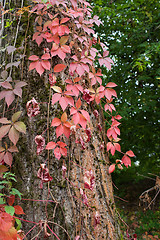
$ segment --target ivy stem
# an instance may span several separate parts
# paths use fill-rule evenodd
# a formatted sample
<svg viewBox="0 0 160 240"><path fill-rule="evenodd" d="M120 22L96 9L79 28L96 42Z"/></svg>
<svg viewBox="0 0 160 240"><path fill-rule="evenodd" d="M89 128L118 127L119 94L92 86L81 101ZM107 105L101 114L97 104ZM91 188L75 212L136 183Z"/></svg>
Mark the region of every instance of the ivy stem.
<svg viewBox="0 0 160 240"><path fill-rule="evenodd" d="M49 229L58 240L61 240L59 238L52 230L47 223L47 226Z"/></svg>
<svg viewBox="0 0 160 240"><path fill-rule="evenodd" d="M25 233L25 235L22 239L22 240L26 238L27 235L36 227L37 227L38 224L34 225L27 233L26 235Z"/></svg>

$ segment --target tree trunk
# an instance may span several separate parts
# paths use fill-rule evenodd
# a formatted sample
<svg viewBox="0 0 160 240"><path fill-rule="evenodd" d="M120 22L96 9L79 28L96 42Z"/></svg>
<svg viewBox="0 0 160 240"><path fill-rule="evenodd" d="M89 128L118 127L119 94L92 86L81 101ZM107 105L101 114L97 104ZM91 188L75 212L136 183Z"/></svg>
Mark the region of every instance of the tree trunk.
<svg viewBox="0 0 160 240"><path fill-rule="evenodd" d="M16 188L23 194L22 199L19 203L23 208L25 215L21 218L31 222L26 222L22 220L22 228L25 233L28 240L38 234L36 239L44 239L45 229L45 220L56 235L62 240L67 239L73 239L77 236L84 240L93 240L110 239L115 240L120 239L120 230L114 202L111 176L108 174L109 158L103 147L106 142L105 131L105 127L102 108L93 104L88 104L82 100L84 108L90 114L91 120L88 124L88 128L91 133L91 141L85 142L87 137L86 130L82 129L78 129L70 136L69 140L65 137L61 137L61 140L67 143L67 149L68 153L67 157L57 160L54 156L52 151L49 153L45 150L37 157L35 139L36 135L40 135L45 131L44 136L47 142L56 140L55 128L50 127L51 122L54 117L60 118L63 113L59 105L49 106L49 116L48 113L48 102L50 98L50 87L48 81L48 77L46 73L40 77L35 70L30 72L28 70L29 64L27 59L31 54L39 55L43 45L42 43L39 49L36 43L31 42L31 31L33 31L33 20L31 16L29 22L29 26L27 34L26 57L25 62L21 70L23 73L23 80L28 84L23 91L23 96L20 109L23 110L23 119L27 127L27 134L23 136L19 142L19 153L15 154L13 170L16 174L17 178ZM53 180L43 184L43 189L40 188L40 181L37 177L37 172L41 163L46 163ZM26 112L26 103L34 97L40 104L40 114L33 118L28 118ZM25 48L25 31L28 25L28 19L22 16L18 34L16 48L22 44ZM87 171L92 172L94 177L95 183L93 190L84 188L84 176ZM89 203L86 204L80 193L80 188L84 190ZM62 165L66 164L67 169L66 178L62 178ZM84 141L84 146L76 142L77 136L81 136ZM93 111L96 107L99 114L98 118L94 116ZM42 224L37 225L28 235L27 232L37 223L41 222ZM49 239L58 239L53 234ZM61 77L63 82L66 76L64 73ZM102 126L102 131L99 130L98 124ZM13 72L17 78L17 73ZM18 78L22 76L20 72ZM49 125L47 123L48 116ZM49 126L49 130L45 130ZM52 232L48 229L48 233ZM29 3L25 2L26 6Z"/></svg>
<svg viewBox="0 0 160 240"><path fill-rule="evenodd" d="M95 185L93 191L85 190L88 200L89 207L85 206L81 201L80 192L78 188L74 187L67 181L62 178L62 160L56 160L52 155L49 162L50 175L54 178L50 183L50 189L53 197L49 196L47 183L44 185L42 191L39 187L39 180L36 176L41 163L48 157L44 155L40 157L36 157L36 147L34 141L35 136L43 131L45 125L39 118L32 121L28 121L27 124L28 129L26 138L23 136L23 144L20 145L21 150L16 156L14 168L18 178L18 188L23 194L23 199L34 199L51 200L55 199L56 203L48 203L47 208L46 207L46 202L24 201L23 208L26 214L25 219L35 222L49 218L56 223L65 228L72 237L78 235L83 237L79 239L120 239L119 234L119 228L113 196L112 181L110 176L108 173L108 157L99 148L102 141L102 134L95 128L97 120L93 119L90 126L92 133L92 138L91 142L87 144L86 149L83 151L80 145L75 143L75 136L71 136L68 149L69 155L66 160L69 171L68 172L68 177L72 183L76 186L83 188L83 178L85 170L84 169L93 171L95 178ZM55 226L54 230L61 240L64 239L69 239L63 230ZM101 215L100 223L94 229L94 216L97 211ZM23 222L23 228L26 232L31 228L31 224ZM27 93L27 97L31 93L31 89L28 86ZM44 86L39 90L44 91ZM26 79L30 79L30 77L26 75ZM81 167L77 166L76 164L80 165Z"/></svg>

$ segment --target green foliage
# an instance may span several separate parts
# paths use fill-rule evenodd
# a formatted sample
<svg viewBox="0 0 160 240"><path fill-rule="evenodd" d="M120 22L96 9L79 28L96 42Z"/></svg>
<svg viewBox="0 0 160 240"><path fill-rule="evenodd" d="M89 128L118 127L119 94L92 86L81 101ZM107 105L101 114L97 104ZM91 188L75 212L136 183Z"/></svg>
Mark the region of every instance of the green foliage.
<svg viewBox="0 0 160 240"><path fill-rule="evenodd" d="M17 225L16 229L18 230L16 231L20 230L22 224L20 220L16 218L15 219Z"/></svg>
<svg viewBox="0 0 160 240"><path fill-rule="evenodd" d="M5 206L5 209L6 213L11 214L9 215L13 216L15 212L15 208L12 206Z"/></svg>
<svg viewBox="0 0 160 240"><path fill-rule="evenodd" d="M13 188L12 188L10 192L11 195L18 195L18 196L21 200L21 195L22 195L17 189Z"/></svg>
<svg viewBox="0 0 160 240"><path fill-rule="evenodd" d="M4 172L0 182L0 190L3 190L3 193L0 194L0 204L5 204L6 202L6 196L14 195L18 195L18 196L21 200L21 195L22 195L18 190L12 187L13 183L13 182L17 182L15 178L15 174L14 174L10 172L6 172L5 174ZM8 208L4 210L8 213L12 215L14 214L12 208ZM8 207L7 205L6 207Z"/></svg>
<svg viewBox="0 0 160 240"><path fill-rule="evenodd" d="M160 72L159 64L160 60L160 24L159 1L154 0L150 1L139 0L131 1L126 0L114 1L94 0L94 14L96 13L105 25L95 29L100 38L107 44L115 64L111 72L106 70L105 74L107 80L115 82L118 86L116 90L119 100L116 108L123 118L121 121L122 122L121 133L121 145L124 150L132 148L136 156L135 160L138 164L138 166L132 164L133 170L126 171L130 181L131 180L136 180L136 175L130 173L139 171L142 175L151 172L158 174L159 170L159 162L160 156L159 151L160 135L160 131L158 119L160 119L159 104L160 89L158 83ZM124 173L124 179L126 176Z"/></svg>
<svg viewBox="0 0 160 240"><path fill-rule="evenodd" d="M142 236L145 232L149 232L147 233L154 235L158 235L160 237L159 227L160 215L160 211L153 212L152 210L148 210L144 215L144 212L139 212L138 214L139 224L139 228L136 229L136 232L138 236ZM138 239L140 239L139 237Z"/></svg>
<svg viewBox="0 0 160 240"><path fill-rule="evenodd" d="M5 28L7 28L11 26L13 22L9 20L7 20L6 23Z"/></svg>
<svg viewBox="0 0 160 240"><path fill-rule="evenodd" d="M124 222L129 226L128 231L130 236L131 236L136 233L137 235L137 239L139 240L148 239L153 239L149 237L149 236L153 237L156 236L156 238L152 238L155 239L159 239L160 235L159 223L160 219L160 211L157 211L149 210L145 212L141 210L137 211L132 211L127 209L123 210L121 206L118 210L120 214L121 218L121 227L122 233L125 238L126 235L127 227L124 223Z"/></svg>

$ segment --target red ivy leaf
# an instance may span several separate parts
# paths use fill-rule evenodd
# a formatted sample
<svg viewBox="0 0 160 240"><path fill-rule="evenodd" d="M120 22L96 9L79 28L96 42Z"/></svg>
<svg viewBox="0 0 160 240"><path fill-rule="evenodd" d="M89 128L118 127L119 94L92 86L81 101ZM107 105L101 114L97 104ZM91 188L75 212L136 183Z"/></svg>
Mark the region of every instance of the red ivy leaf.
<svg viewBox="0 0 160 240"><path fill-rule="evenodd" d="M78 110L81 106L81 102L80 97L76 103L76 107Z"/></svg>
<svg viewBox="0 0 160 240"><path fill-rule="evenodd" d="M7 81L5 81L1 83L1 86L5 88L5 89L9 89L12 90L12 85Z"/></svg>
<svg viewBox="0 0 160 240"><path fill-rule="evenodd" d="M60 149L58 146L56 149L55 147L54 153L55 157L59 160L61 158L61 154Z"/></svg>
<svg viewBox="0 0 160 240"><path fill-rule="evenodd" d="M12 206L15 200L15 195L12 195L8 197L7 200L7 201L10 206Z"/></svg>
<svg viewBox="0 0 160 240"><path fill-rule="evenodd" d="M85 119L90 122L90 117L88 112L84 110L80 110Z"/></svg>
<svg viewBox="0 0 160 240"><path fill-rule="evenodd" d="M131 157L134 157L135 156L133 152L134 151L129 150L131 151L127 151L126 154Z"/></svg>
<svg viewBox="0 0 160 240"><path fill-rule="evenodd" d="M18 152L18 148L17 147L13 145L14 146L12 146L9 148L8 149L9 152Z"/></svg>
<svg viewBox="0 0 160 240"><path fill-rule="evenodd" d="M46 60L45 60L41 62L43 68L47 70L50 70L51 66L50 62Z"/></svg>
<svg viewBox="0 0 160 240"><path fill-rule="evenodd" d="M44 70L44 69L41 62L39 61L36 62L36 67L35 67L37 72L41 75L40 76L43 74Z"/></svg>
<svg viewBox="0 0 160 240"><path fill-rule="evenodd" d="M60 23L61 24L66 22L70 20L70 18L66 17L67 18L63 18Z"/></svg>
<svg viewBox="0 0 160 240"><path fill-rule="evenodd" d="M57 138L60 136L64 133L64 127L61 125L60 125L56 128L56 132Z"/></svg>
<svg viewBox="0 0 160 240"><path fill-rule="evenodd" d="M57 64L54 68L54 72L61 72L65 67L66 69L66 65L62 64Z"/></svg>
<svg viewBox="0 0 160 240"><path fill-rule="evenodd" d="M110 165L109 170L109 174L111 174L115 169L115 164L111 164L113 165Z"/></svg>
<svg viewBox="0 0 160 240"><path fill-rule="evenodd" d="M118 85L114 84L116 83L110 82L105 86L111 88L113 87L116 87Z"/></svg>
<svg viewBox="0 0 160 240"><path fill-rule="evenodd" d="M0 139L2 139L8 132L11 126L12 125L4 125L6 126L2 126L0 129Z"/></svg>
<svg viewBox="0 0 160 240"><path fill-rule="evenodd" d="M17 205L15 207L14 205L15 211L15 213L18 214L25 214L21 206Z"/></svg>
<svg viewBox="0 0 160 240"><path fill-rule="evenodd" d="M62 155L66 157L67 155L67 149L65 148L60 148L60 151Z"/></svg>
<svg viewBox="0 0 160 240"><path fill-rule="evenodd" d="M128 168L128 166L131 166L131 159L126 155L124 155L122 159L122 163Z"/></svg>
<svg viewBox="0 0 160 240"><path fill-rule="evenodd" d="M9 107L14 100L15 99L15 95L14 95L13 91L6 91L5 98L5 100L8 106Z"/></svg>
<svg viewBox="0 0 160 240"><path fill-rule="evenodd" d="M5 212L1 211L0 214L0 231L7 232L8 232L11 227L12 227L12 223L13 217L9 214ZM2 238L3 240L6 238Z"/></svg>
<svg viewBox="0 0 160 240"><path fill-rule="evenodd" d="M63 142L58 141L57 144L62 148L64 148L68 145Z"/></svg>
<svg viewBox="0 0 160 240"><path fill-rule="evenodd" d="M51 126L59 126L61 124L61 120L57 118L54 118L52 121Z"/></svg>
<svg viewBox="0 0 160 240"><path fill-rule="evenodd" d="M114 155L115 153L115 146L110 142L108 142L107 145L107 151L111 150L111 154Z"/></svg>
<svg viewBox="0 0 160 240"><path fill-rule="evenodd" d="M22 97L22 89L20 88L15 88L13 91L14 94L20 96L18 97Z"/></svg>
<svg viewBox="0 0 160 240"><path fill-rule="evenodd" d="M13 125L10 130L8 135L10 140L12 141L15 146L19 138L19 133L14 127Z"/></svg>
<svg viewBox="0 0 160 240"><path fill-rule="evenodd" d="M121 148L120 144L116 143L114 143L115 149L120 152L121 152Z"/></svg>
<svg viewBox="0 0 160 240"><path fill-rule="evenodd" d="M10 122L7 118L0 118L0 123L5 124L11 124L11 120Z"/></svg>
<svg viewBox="0 0 160 240"><path fill-rule="evenodd" d="M4 162L11 167L13 159L12 154L9 152L7 152L4 156Z"/></svg>
<svg viewBox="0 0 160 240"><path fill-rule="evenodd" d="M36 61L39 60L39 57L35 55L31 55L28 59L32 61Z"/></svg>
<svg viewBox="0 0 160 240"><path fill-rule="evenodd" d="M115 116L114 118L118 120L122 119L123 118L119 115Z"/></svg>
<svg viewBox="0 0 160 240"><path fill-rule="evenodd" d="M46 54L42 55L41 59L46 60L47 60L51 58L49 53L44 53Z"/></svg>
<svg viewBox="0 0 160 240"><path fill-rule="evenodd" d="M68 101L66 100L69 100L65 97L61 97L59 101L59 103L63 111L65 111L65 110L68 105Z"/></svg>
<svg viewBox="0 0 160 240"><path fill-rule="evenodd" d="M6 166L2 165L0 165L0 176L2 172L3 173L9 170L8 169Z"/></svg>
<svg viewBox="0 0 160 240"><path fill-rule="evenodd" d="M56 94L53 94L52 99L52 105L53 105L58 101L60 100L61 96L62 95L58 93L54 93Z"/></svg>
<svg viewBox="0 0 160 240"><path fill-rule="evenodd" d="M36 66L37 62L31 62L29 66L29 71L34 70L32 69L36 68Z"/></svg>
<svg viewBox="0 0 160 240"><path fill-rule="evenodd" d="M49 142L46 147L47 150L54 149L55 148L57 144L54 142Z"/></svg>

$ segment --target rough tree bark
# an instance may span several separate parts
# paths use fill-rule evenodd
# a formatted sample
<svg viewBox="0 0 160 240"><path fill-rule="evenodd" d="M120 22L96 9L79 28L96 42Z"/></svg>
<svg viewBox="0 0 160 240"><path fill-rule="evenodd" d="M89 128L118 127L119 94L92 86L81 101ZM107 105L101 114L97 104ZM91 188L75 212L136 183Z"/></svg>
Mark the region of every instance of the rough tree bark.
<svg viewBox="0 0 160 240"><path fill-rule="evenodd" d="M89 105L84 103L86 110L90 113L91 121L88 126L91 130L92 136L90 142L86 143L86 148L83 150L80 144L75 143L76 138L73 133L69 140L64 139L68 144L68 156L66 160L68 170L68 176L69 181L64 180L62 176L62 170L63 159L58 160L50 153L50 159L47 164L51 175L54 179L49 183L45 183L42 190L39 187L40 182L37 177L37 173L41 163L44 163L47 158L47 152L45 151L39 156L36 155L36 151L35 136L41 134L47 127L48 100L50 92L47 73L41 77L35 72L28 72L28 64L27 57L33 53L38 55L39 49L35 43L31 41L32 38L31 33L33 30L33 19L29 18L29 28L27 34L27 42L25 40L25 33L28 23L27 17L22 16L16 44L16 48L27 43L26 47L26 58L22 69L18 72L19 76L15 73L16 77L20 78L23 70L23 81L26 81L28 85L23 92L23 99L20 107L23 112L23 119L27 126L27 134L23 136L19 142L19 153L15 154L13 169L17 177L17 182L16 187L23 195L23 199L44 200L51 200L56 202L44 202L28 200L22 200L21 204L26 215L22 218L34 222L50 219L50 221L54 222L53 227L54 232L58 235L61 240L68 239L74 239L78 234L82 240L93 240L110 239L115 240L120 239L120 230L114 202L111 176L108 173L109 159L107 153L99 148L103 142L106 143L106 139L104 131L104 127L103 111L101 107L97 107L93 104ZM95 186L92 192L86 188L86 194L88 198L88 203L90 208L84 205L80 200L81 198L79 189L73 186L73 185L83 188L83 178L85 170L92 170L95 177ZM33 97L42 104L40 108L41 113L34 118L29 119L26 114L25 104ZM49 123L55 116L60 117L62 112L58 104L55 108L51 107L50 110ZM26 234L32 228L34 224L22 221L22 228ZM39 232L40 228L36 227L31 233L27 235L27 239L31 239L35 234ZM94 227L95 215L97 211L100 215L100 224ZM56 137L54 129L50 127L50 141L54 141ZM93 115L93 111L96 107L99 113L98 119ZM43 239L44 232L41 232L37 239ZM97 128L98 122L103 126L102 131ZM51 237L48 239L56 239L56 237ZM14 0L11 6L15 6ZM25 1L26 6L30 3ZM82 135L85 135L82 129ZM47 141L47 133L46 135L46 143ZM48 190L50 187L51 193ZM72 185L68 182L72 182Z"/></svg>

